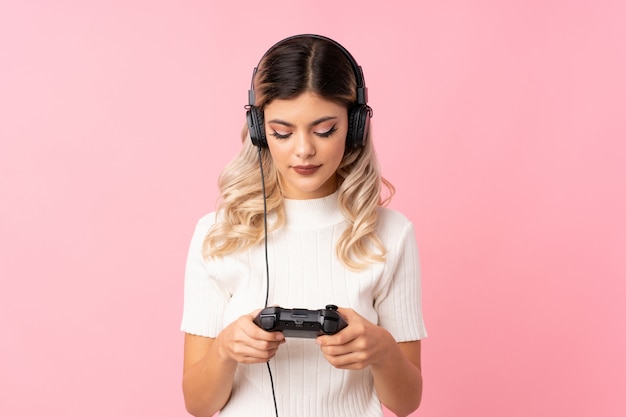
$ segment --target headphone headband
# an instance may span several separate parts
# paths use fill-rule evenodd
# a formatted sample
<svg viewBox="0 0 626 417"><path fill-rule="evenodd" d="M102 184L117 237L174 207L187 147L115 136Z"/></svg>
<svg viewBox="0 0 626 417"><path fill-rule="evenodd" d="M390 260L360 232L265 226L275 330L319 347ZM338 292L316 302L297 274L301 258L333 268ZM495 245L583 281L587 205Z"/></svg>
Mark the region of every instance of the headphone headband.
<svg viewBox="0 0 626 417"><path fill-rule="evenodd" d="M357 104L367 104L368 96L362 69L349 51L338 42L330 38L321 35L313 34L301 34L288 37L272 45L263 55L254 69L251 81L251 86L248 93L248 103L251 107L255 105L254 78L255 78L259 65L267 55L277 47L288 41L301 38L309 38L323 40L331 43L337 47L344 55L348 60L353 70L356 80Z"/></svg>

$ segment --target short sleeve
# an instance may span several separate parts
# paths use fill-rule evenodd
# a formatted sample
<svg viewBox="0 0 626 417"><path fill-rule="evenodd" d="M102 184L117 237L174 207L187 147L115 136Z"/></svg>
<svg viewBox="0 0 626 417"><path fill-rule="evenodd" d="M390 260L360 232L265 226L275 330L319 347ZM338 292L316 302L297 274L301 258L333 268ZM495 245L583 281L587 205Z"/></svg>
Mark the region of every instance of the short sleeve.
<svg viewBox="0 0 626 417"><path fill-rule="evenodd" d="M210 268L202 253L203 243L207 233L214 222L214 213L201 218L196 227L189 248L185 271L184 284L184 301L181 330L187 333L209 337L216 337L221 330L224 311L228 302L229 296L220 286L215 278L210 272Z"/></svg>
<svg viewBox="0 0 626 417"><path fill-rule="evenodd" d="M375 305L379 318L379 325L385 328L393 335L397 342L415 341L427 337L422 310L421 273L416 240L413 225L407 220L399 230L399 234L396 238L394 247L388 249L387 259L388 269L385 274L384 284L375 300Z"/></svg>

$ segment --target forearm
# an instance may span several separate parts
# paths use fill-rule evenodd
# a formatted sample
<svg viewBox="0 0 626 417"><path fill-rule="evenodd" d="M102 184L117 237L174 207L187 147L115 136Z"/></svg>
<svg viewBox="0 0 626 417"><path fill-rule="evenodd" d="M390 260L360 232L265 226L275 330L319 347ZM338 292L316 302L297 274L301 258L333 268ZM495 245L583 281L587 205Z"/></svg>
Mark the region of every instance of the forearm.
<svg viewBox="0 0 626 417"><path fill-rule="evenodd" d="M372 365L372 370L375 388L381 402L390 410L398 416L406 416L418 408L420 404L422 395L422 377L420 368L406 357L398 344L394 340L383 360L379 363Z"/></svg>
<svg viewBox="0 0 626 417"><path fill-rule="evenodd" d="M237 362L220 354L218 339L210 339L205 355L194 364L185 369L183 377L183 390L187 411L197 417L210 417L223 408L228 401L231 393Z"/></svg>

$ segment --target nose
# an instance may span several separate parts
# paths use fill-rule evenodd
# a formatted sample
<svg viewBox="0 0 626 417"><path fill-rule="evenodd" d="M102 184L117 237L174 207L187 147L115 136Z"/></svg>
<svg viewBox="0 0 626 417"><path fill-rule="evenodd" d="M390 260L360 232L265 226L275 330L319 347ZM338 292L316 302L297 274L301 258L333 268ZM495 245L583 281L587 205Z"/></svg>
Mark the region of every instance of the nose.
<svg viewBox="0 0 626 417"><path fill-rule="evenodd" d="M308 133L303 133L296 135L295 147L294 152L297 157L303 159L307 159L315 155L315 148L313 140Z"/></svg>

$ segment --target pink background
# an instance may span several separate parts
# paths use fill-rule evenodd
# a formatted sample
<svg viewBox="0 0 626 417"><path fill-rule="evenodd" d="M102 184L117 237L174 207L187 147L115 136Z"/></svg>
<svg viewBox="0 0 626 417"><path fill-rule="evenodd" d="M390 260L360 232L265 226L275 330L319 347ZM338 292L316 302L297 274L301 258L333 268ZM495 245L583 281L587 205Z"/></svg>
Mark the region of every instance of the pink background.
<svg viewBox="0 0 626 417"><path fill-rule="evenodd" d="M423 344L424 402L417 415L426 417L521 416L616 417L626 415L626 339L623 322L626 318L626 168L626 3L619 1L421 1L385 2L341 1L220 2L31 0L0 3L0 416L185 416L180 387L182 336L178 329L182 305L182 278L187 247L196 219L215 206L217 174L238 148L251 72L263 52L276 41L294 33L317 32L343 42L364 68L374 116L375 141L386 175L399 189L392 206L406 213L416 225L423 265L425 314L430 337Z"/></svg>

